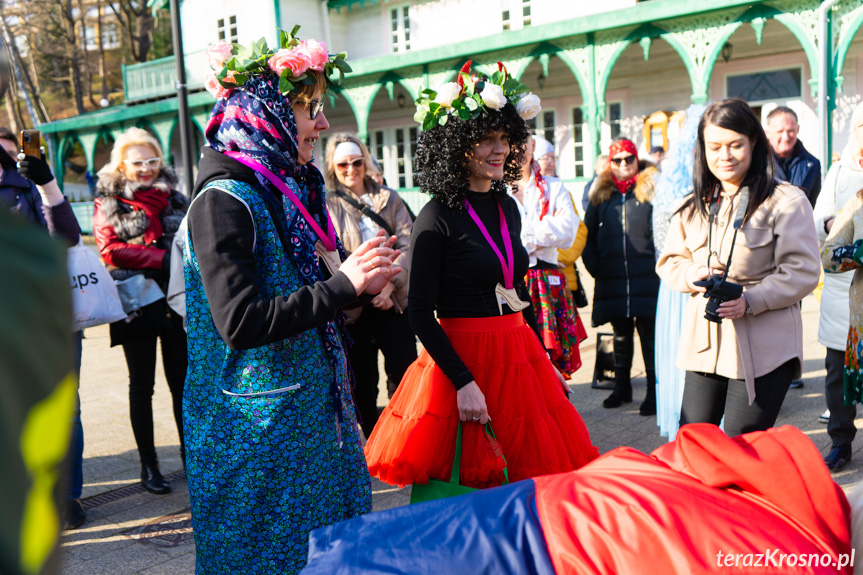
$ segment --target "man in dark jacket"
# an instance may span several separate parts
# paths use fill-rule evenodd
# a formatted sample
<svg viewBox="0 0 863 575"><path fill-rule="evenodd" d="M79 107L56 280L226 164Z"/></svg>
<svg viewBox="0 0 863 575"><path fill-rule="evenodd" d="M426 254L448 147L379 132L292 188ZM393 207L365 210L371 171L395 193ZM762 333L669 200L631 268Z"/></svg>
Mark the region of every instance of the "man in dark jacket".
<svg viewBox="0 0 863 575"><path fill-rule="evenodd" d="M821 170L820 161L807 151L797 136L799 131L798 119L796 113L788 107L781 106L772 110L767 117L767 127L766 134L773 153L776 177L802 189L806 194L813 208L821 189Z"/></svg>

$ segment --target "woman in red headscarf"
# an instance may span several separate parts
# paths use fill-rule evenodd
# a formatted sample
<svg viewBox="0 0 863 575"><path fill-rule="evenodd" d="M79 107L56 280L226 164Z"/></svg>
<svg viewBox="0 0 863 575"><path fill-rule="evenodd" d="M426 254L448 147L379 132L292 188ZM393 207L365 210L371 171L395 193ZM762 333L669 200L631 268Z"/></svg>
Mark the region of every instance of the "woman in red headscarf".
<svg viewBox="0 0 863 575"><path fill-rule="evenodd" d="M654 331L659 279L655 272L655 252L652 237L652 203L656 168L639 161L637 149L631 141L622 139L611 144L609 151L610 169L599 175L591 188L585 220L589 235L582 256L587 271L596 279L592 319L594 327L611 322L614 334L615 384L613 393L602 403L605 408L615 408L632 401L631 371L634 329L638 329L647 378L647 394L639 410L642 415L656 415L654 355Z"/></svg>

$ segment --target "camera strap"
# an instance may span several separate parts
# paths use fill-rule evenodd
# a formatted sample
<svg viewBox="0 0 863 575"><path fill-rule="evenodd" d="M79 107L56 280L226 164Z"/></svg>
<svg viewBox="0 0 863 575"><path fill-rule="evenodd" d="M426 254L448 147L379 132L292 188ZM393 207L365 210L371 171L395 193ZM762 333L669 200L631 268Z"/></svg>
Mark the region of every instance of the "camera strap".
<svg viewBox="0 0 863 575"><path fill-rule="evenodd" d="M739 201L733 224L734 233L725 269L722 278L726 279L730 268L737 235L739 230L743 224L748 206L750 194L748 186L739 189ZM720 196L720 184L717 182L712 192L708 214L708 227L709 231L707 265L710 270L710 257L712 253L712 239L713 225L719 210Z"/></svg>

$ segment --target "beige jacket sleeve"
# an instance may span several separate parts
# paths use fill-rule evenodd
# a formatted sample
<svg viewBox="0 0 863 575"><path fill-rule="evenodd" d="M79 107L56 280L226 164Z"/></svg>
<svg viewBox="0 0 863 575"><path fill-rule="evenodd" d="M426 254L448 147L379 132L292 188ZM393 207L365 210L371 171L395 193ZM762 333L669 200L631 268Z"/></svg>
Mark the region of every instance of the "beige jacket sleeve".
<svg viewBox="0 0 863 575"><path fill-rule="evenodd" d="M773 230L774 236L774 254L775 270L759 282L746 288L744 294L749 305L755 315L768 310L782 309L798 302L814 290L819 281L821 269L818 244L811 206L807 198L802 194L787 199L775 208L777 212Z"/></svg>
<svg viewBox="0 0 863 575"><path fill-rule="evenodd" d="M684 293L692 293L698 290L689 282L688 278L694 277L696 269L703 265L694 261L693 255L688 246L702 244L700 235L706 235L702 233L699 227L695 226L695 218L685 225L682 212L678 211L671 219L664 248L656 265L656 273L672 290ZM691 234L687 239L687 232ZM692 237L694 231L696 237Z"/></svg>

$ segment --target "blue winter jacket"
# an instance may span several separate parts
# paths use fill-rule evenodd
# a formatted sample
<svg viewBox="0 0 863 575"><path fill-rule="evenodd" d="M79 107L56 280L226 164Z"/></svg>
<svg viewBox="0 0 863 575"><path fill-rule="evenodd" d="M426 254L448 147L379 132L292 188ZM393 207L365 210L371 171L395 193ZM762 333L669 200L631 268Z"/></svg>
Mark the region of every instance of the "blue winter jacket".
<svg viewBox="0 0 863 575"><path fill-rule="evenodd" d="M791 155L787 158L780 158L774 154L775 177L780 180L785 181L803 190L813 207L821 190L821 170L820 161L807 151L800 140L798 140Z"/></svg>

